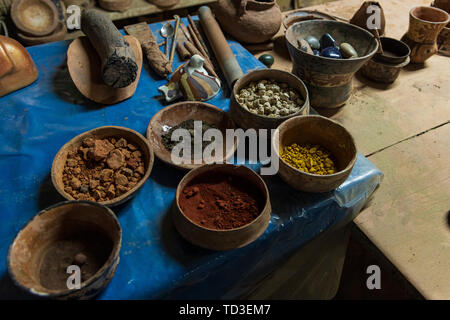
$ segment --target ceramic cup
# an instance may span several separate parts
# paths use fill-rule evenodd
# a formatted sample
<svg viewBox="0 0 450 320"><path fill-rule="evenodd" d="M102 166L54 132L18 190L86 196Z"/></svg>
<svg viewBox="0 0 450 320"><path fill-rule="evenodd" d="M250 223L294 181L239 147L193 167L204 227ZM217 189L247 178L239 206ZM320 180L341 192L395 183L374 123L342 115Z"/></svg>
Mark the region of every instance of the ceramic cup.
<svg viewBox="0 0 450 320"><path fill-rule="evenodd" d="M410 58L412 63L423 63L438 51L437 42L437 37L444 27L449 23L450 19L449 15L443 10L437 8L421 6L418 6L411 9L410 13L409 26L408 32L400 39L409 46L411 50Z"/></svg>

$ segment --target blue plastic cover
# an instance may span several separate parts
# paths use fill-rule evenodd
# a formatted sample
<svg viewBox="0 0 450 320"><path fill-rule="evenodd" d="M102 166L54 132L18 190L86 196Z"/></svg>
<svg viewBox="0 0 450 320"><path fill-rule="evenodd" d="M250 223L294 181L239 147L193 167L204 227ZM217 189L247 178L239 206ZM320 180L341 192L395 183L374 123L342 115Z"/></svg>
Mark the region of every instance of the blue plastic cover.
<svg viewBox="0 0 450 320"><path fill-rule="evenodd" d="M332 193L310 194L298 192L289 187L277 176L264 177L269 189L273 211L270 223L265 233L253 243L243 248L225 252L215 252L199 248L187 242L179 236L168 215L175 194L176 186L184 174L156 160L151 176L135 197L122 206L113 209L119 218L123 231L123 240L118 269L110 284L99 297L103 299L194 298L214 299L239 297L276 268L279 264L309 241L321 233L351 221L356 216L380 182L382 173L362 155L358 155L356 164L348 180ZM62 200L51 183L50 170L53 158L62 145L78 134L96 127L107 125L125 126L145 134L149 119L164 106L155 97L159 95L157 87L167 82L156 77L145 62L137 89L133 97L117 105L103 106L87 100L78 92L69 75L66 65L66 52L69 42L64 41L27 48L39 69L39 78L35 83L0 99L0 198L0 258L3 262L0 266L0 298L26 298L25 294L13 285L7 273L5 261L8 247L22 226L39 211ZM230 45L244 72L264 66L236 42L230 41ZM223 109L228 110L228 93L222 92L209 102ZM162 42L159 32L162 23L150 25L154 35ZM259 165L251 165L257 172Z"/></svg>

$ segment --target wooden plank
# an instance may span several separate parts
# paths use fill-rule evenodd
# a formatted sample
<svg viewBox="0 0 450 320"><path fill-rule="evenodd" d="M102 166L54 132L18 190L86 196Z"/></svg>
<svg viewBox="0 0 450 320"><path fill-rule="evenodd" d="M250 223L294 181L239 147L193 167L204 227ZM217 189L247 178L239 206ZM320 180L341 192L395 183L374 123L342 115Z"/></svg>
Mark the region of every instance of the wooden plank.
<svg viewBox="0 0 450 320"><path fill-rule="evenodd" d="M417 137L405 141L373 155L368 158L384 172L385 177L370 206L361 213L355 220L356 224L417 289L426 299L450 299L450 170L448 166L448 160L450 156L449 139L450 135L450 123L449 123Z"/></svg>
<svg viewBox="0 0 450 320"><path fill-rule="evenodd" d="M133 2L129 9L124 12L111 12L100 8L96 8L108 14L113 21L118 20L135 17L163 12L168 11L202 5L208 4L218 1L216 0L182 0L176 5L172 7L168 8L161 8L149 3L145 0L133 0Z"/></svg>
<svg viewBox="0 0 450 320"><path fill-rule="evenodd" d="M333 110L319 110L323 115L331 117L344 125L353 135L360 151L367 155L409 137L441 124L450 119L450 75L450 58L436 55L427 61L424 68L409 66L403 70L400 76L394 84L387 86L374 83L360 76L356 77L354 81L354 94L347 104L342 108ZM428 0L395 1L391 0L379 0L384 9L387 23L386 32L388 36L399 38L406 32L408 25L410 8L416 5L430 5ZM354 14L361 4L360 0L344 0L311 7L306 9L315 9L348 19ZM268 53L275 57L275 62L272 68L291 71L292 65L285 45L284 32L282 27L275 40L276 44L274 50L263 52L257 55Z"/></svg>

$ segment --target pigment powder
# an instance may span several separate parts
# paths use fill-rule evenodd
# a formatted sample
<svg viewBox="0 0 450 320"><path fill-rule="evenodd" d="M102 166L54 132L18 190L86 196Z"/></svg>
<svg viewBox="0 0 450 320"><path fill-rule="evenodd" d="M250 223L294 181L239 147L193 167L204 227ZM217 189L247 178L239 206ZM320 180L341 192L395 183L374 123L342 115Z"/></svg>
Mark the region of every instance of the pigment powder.
<svg viewBox="0 0 450 320"><path fill-rule="evenodd" d="M312 146L308 144L300 145L295 143L284 147L281 154L281 158L291 166L302 171L313 174L323 175L332 174L336 172L335 162L330 152L321 146L317 145Z"/></svg>
<svg viewBox="0 0 450 320"><path fill-rule="evenodd" d="M207 228L219 230L232 229L241 227L251 222L258 217L264 206L265 200L261 192L253 185L241 177L225 174L218 172L209 172L195 179L187 186L182 190L179 200L179 205L184 214L196 224Z"/></svg>

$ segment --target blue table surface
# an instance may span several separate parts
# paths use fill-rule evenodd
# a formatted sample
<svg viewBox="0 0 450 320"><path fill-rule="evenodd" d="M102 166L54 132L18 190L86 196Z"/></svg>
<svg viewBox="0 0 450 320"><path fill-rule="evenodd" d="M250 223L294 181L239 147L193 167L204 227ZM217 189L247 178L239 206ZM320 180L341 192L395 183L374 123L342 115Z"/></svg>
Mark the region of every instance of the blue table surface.
<svg viewBox="0 0 450 320"><path fill-rule="evenodd" d="M263 176L269 188L273 212L269 226L263 235L253 243L243 248L225 252L215 252L199 248L185 241L176 231L168 215L177 185L184 173L168 166L156 159L150 178L132 200L113 209L119 218L123 231L123 239L119 265L113 280L98 298L105 299L198 298L210 299L235 298L245 293L303 245L321 233L347 223L356 216L380 182L382 173L360 153L349 179L333 192L316 194L298 192L288 186L277 176ZM161 102L157 88L167 81L158 79L145 62L136 92L131 98L116 105L105 106L89 101L80 94L72 82L66 66L66 53L69 42L62 41L27 48L39 70L39 80L25 88L0 98L0 166L2 170L0 176L0 257L4 262L0 264L0 298L28 298L10 280L6 267L6 255L10 244L21 227L40 210L64 200L53 187L49 176L53 158L62 145L76 135L96 127L107 125L125 126L144 134L150 118L165 105ZM238 43L230 41L230 46L244 72L265 67ZM229 94L226 88L208 102L228 111ZM162 39L159 34L162 23L149 25L160 43ZM249 165L258 172L260 165ZM181 64L175 57L175 66Z"/></svg>

